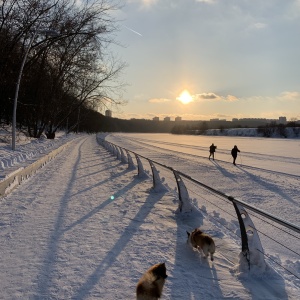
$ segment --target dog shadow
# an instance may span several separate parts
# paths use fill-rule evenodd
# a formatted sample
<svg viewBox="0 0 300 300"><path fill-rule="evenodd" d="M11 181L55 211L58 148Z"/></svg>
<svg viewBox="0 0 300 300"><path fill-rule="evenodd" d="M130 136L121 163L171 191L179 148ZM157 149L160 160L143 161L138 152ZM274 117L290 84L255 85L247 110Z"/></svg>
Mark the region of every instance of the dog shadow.
<svg viewBox="0 0 300 300"><path fill-rule="evenodd" d="M174 260L174 267L172 271L172 276L167 280L170 287L170 299L191 299L198 300L207 299L207 289L214 299L222 299L223 295L219 283L216 272L210 258L206 258L202 252L193 249L187 241L187 236L186 229L190 230L203 225L203 215L198 211L197 211L187 215L181 214L176 215L177 229L176 250Z"/></svg>
<svg viewBox="0 0 300 300"><path fill-rule="evenodd" d="M99 263L97 267L93 270L91 274L81 286L77 290L71 299L84 299L89 293L95 285L97 285L101 278L104 277L106 272L116 260L126 246L137 232L142 225L144 221L151 212L157 202L159 202L164 195L164 193L160 193L154 197L150 192L148 197L128 226L125 227L123 233L114 245L103 259Z"/></svg>
<svg viewBox="0 0 300 300"><path fill-rule="evenodd" d="M43 259L44 263L41 266L37 277L38 279L36 295L32 298L36 300L41 299L41 295L49 295L51 299L51 290L54 278L50 275L54 270L56 266L58 253L63 235L67 232L77 227L79 227L85 222L92 218L106 207L112 203L111 196L77 220L67 226L66 227L65 220L68 210L69 203L74 195L80 194L84 194L89 191L96 188L102 184L111 181L111 177L109 177L103 181L93 185L90 185L76 193L73 193L73 187L76 181L78 169L82 159L82 153L83 141L79 147L79 153L73 166L69 183L66 187L64 194L61 195L59 206L59 212L54 223L52 233L49 237L47 244L47 248ZM138 229L141 223L137 223L134 219L129 226L124 230L124 234L110 251L116 255L114 256L108 254L81 287L79 287L72 299L84 299L92 288L96 285L98 281L108 268L115 261L125 245L129 243L132 236ZM149 196L145 204L136 215L136 218L144 219L149 214L155 203ZM123 187L114 194L115 198L117 198L143 181L142 179L135 179L127 185ZM114 176L121 176L128 172L127 168Z"/></svg>

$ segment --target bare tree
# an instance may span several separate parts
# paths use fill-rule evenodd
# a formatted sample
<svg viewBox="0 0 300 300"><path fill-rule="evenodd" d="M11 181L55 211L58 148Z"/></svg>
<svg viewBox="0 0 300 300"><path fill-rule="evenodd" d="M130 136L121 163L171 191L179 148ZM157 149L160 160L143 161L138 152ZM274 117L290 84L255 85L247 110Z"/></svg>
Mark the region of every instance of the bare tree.
<svg viewBox="0 0 300 300"><path fill-rule="evenodd" d="M32 33L44 29L57 31L60 36L52 37L38 35L32 44L24 69L19 98L20 110L18 121L27 127L28 135L39 137L46 127L49 138L54 136L56 130L65 122L69 115L82 105L88 102L96 106L103 105L107 102L122 104L115 91L123 85L117 82L117 78L124 65L109 54L109 45L113 43L112 34L116 29L116 22L111 16L111 12L118 8L118 4L108 0L97 1L87 0L79 4L75 1L63 0L19 0L17 1L3 1L2 8L2 23L0 29L0 39L2 34L7 34L10 42L4 48L0 44L0 51L5 52L7 58L12 53L14 64L11 69L11 78L16 76L20 62L28 46L28 39L32 38ZM9 103L11 96L12 86L5 97ZM0 70L4 68L4 64L1 63Z"/></svg>
<svg viewBox="0 0 300 300"><path fill-rule="evenodd" d="M74 101L67 108L56 104L56 110L52 111L50 125L53 129L49 133L55 132L72 112L88 101L100 105L108 101L118 104L121 102L112 97L110 92L120 88L120 85L111 87L110 84L115 81L119 72L123 69L124 64L107 55L105 52L109 44L113 43L109 36L115 29L114 23L109 17L108 12L118 7L114 6L108 6L106 1L88 2L79 8L73 5L68 6L68 1L60 8L64 13L58 14L62 19L56 18L56 26L60 26L61 37L57 48L56 57L57 67L54 69L59 72L56 75L58 86L63 86L64 91L66 91L73 97ZM55 102L59 102L62 99L56 94L55 85L52 94Z"/></svg>

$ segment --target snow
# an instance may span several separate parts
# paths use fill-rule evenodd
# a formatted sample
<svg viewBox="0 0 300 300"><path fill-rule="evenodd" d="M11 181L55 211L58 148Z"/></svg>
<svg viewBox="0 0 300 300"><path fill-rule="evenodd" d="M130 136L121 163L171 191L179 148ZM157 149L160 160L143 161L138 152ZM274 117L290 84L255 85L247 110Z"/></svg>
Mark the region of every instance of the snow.
<svg viewBox="0 0 300 300"><path fill-rule="evenodd" d="M242 256L238 222L232 204L190 182L185 181L194 209L189 213L176 213L179 204L174 175L169 171L155 164L166 189L154 192L150 164L142 157L148 157L155 162L170 166L218 190L292 223L300 227L299 213L300 139L266 139L254 137L188 136L177 136L165 134L97 134L102 138L139 154L147 176L139 177L138 170L132 168L97 143L95 135L84 135L54 140L51 150L72 139L71 145L5 198L0 199L0 236L1 270L0 279L1 299L135 299L135 285L143 273L154 263L165 262L168 276L164 287L162 299L299 299L300 283L300 234L285 228L252 212L248 214L256 227L265 254L263 263L256 252L250 252L250 258L257 261L250 269ZM213 262L204 258L186 243L187 232L199 226L214 238L217 248ZM14 159L19 154L20 144L15 154L6 146L0 147L0 162L4 173L8 174L34 160L35 146L49 142L45 140L32 144L23 160ZM235 167L231 162L230 150L236 144L241 151ZM208 147L212 142L217 146L216 161L208 160ZM249 245L257 242L257 235L249 239ZM3 156L9 163L3 165Z"/></svg>
<svg viewBox="0 0 300 300"><path fill-rule="evenodd" d="M35 161L46 154L64 144L68 141L73 139L77 137L76 135L72 134L65 135L64 133L58 132L55 139L46 139L44 136L39 139L28 138L23 134L19 133L17 137L18 142L15 151L12 151L10 143L11 137L9 130L5 130L1 129L0 132L0 180L8 176L12 175L13 171L12 170L18 171L18 166L22 163L22 168L27 165Z"/></svg>

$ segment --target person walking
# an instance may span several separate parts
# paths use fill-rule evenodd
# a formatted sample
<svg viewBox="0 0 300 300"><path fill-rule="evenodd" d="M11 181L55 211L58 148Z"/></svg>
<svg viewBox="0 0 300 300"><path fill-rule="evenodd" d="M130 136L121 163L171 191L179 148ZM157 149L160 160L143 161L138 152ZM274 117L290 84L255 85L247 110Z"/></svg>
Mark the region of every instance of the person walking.
<svg viewBox="0 0 300 300"><path fill-rule="evenodd" d="M217 146L215 146L212 142L212 144L209 148L209 153L210 151L209 158L210 159L211 155L214 161L214 154L216 150Z"/></svg>
<svg viewBox="0 0 300 300"><path fill-rule="evenodd" d="M236 165L236 163L237 153L241 151L237 148L236 144L232 150L231 149L231 154L233 158L233 164Z"/></svg>

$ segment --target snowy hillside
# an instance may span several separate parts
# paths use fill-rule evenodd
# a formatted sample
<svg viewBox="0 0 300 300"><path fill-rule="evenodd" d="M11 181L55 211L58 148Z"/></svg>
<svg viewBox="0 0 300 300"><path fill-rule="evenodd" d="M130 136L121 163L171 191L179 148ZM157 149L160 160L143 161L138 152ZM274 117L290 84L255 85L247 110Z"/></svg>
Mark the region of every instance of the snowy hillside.
<svg viewBox="0 0 300 300"><path fill-rule="evenodd" d="M9 174L13 170L17 169L19 167L23 167L35 161L39 158L69 141L77 137L76 135L72 134L65 135L64 133L60 132L55 139L47 139L43 137L39 139L28 138L23 134L19 133L17 141L18 141L17 146L15 151L12 151L10 143L11 137L8 131L0 130L0 179Z"/></svg>
<svg viewBox="0 0 300 300"><path fill-rule="evenodd" d="M229 129L210 129L206 130L205 135L212 136L235 136L254 137L264 137L263 133L259 133L257 129L258 128L233 128ZM276 128L270 128L269 137L274 138L300 138L300 127L287 127L289 128L285 128L282 133Z"/></svg>

